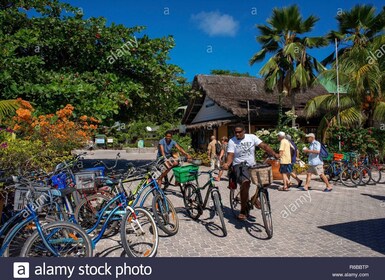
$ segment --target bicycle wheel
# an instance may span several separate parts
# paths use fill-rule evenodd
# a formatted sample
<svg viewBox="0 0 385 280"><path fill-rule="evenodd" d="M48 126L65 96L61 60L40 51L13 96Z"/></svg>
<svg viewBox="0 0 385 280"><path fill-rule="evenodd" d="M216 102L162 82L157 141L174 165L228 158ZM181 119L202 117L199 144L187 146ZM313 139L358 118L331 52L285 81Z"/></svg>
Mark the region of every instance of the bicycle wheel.
<svg viewBox="0 0 385 280"><path fill-rule="evenodd" d="M34 222L32 222L20 229L17 233L12 236L8 245L3 254L3 257L19 257L21 253L21 250L25 243L28 238L35 232L36 228ZM16 224L7 234L4 239L4 240L8 240L8 239L13 232L14 229L20 225Z"/></svg>
<svg viewBox="0 0 385 280"><path fill-rule="evenodd" d="M152 204L152 209L156 223L164 232L170 236L174 235L178 232L179 228L179 219L176 212L174 207L170 200L165 196L163 196L159 193L153 197ZM166 203L164 199L166 199Z"/></svg>
<svg viewBox="0 0 385 280"><path fill-rule="evenodd" d="M364 186L368 185L371 180L371 173L369 168L365 167L361 167L360 169L361 175L361 179L362 177L360 184L358 185L363 186Z"/></svg>
<svg viewBox="0 0 385 280"><path fill-rule="evenodd" d="M377 166L372 165L368 167L370 168L371 181L367 184L371 185L374 185L380 183L382 176L381 172Z"/></svg>
<svg viewBox="0 0 385 280"><path fill-rule="evenodd" d="M236 217L239 215L241 208L240 190L238 189L230 189L230 203L231 209L235 217Z"/></svg>
<svg viewBox="0 0 385 280"><path fill-rule="evenodd" d="M362 179L362 175L360 170L356 168L353 168L350 173L351 173L350 176L352 182L354 187L356 187L360 184Z"/></svg>
<svg viewBox="0 0 385 280"><path fill-rule="evenodd" d="M135 208L134 211L128 210L124 216L121 223L121 240L125 251L128 256L133 257L151 257L155 256L158 247L159 237L158 232L155 221L152 217L150 212L142 208Z"/></svg>
<svg viewBox="0 0 385 280"><path fill-rule="evenodd" d="M183 195L183 199L186 210L189 216L193 219L197 219L201 216L202 212L201 208L202 202L202 200L200 194L195 185L191 183L187 183L184 187Z"/></svg>
<svg viewBox="0 0 385 280"><path fill-rule="evenodd" d="M353 171L353 169L349 168L344 168L340 171L339 176L340 181L344 186L349 187L356 187L357 185L355 180L352 180L352 176L351 175ZM359 176L361 176L360 174Z"/></svg>
<svg viewBox="0 0 385 280"><path fill-rule="evenodd" d="M224 236L227 236L227 231L226 226L224 220L223 209L222 205L218 191L213 191L212 193L212 197L214 204L215 210L217 214L219 217L221 223Z"/></svg>
<svg viewBox="0 0 385 280"><path fill-rule="evenodd" d="M329 165L325 170L325 175L328 179L330 181L337 181L338 179L338 178L334 173L334 169L332 165Z"/></svg>
<svg viewBox="0 0 385 280"><path fill-rule="evenodd" d="M107 196L100 194L95 194L86 197L80 201L74 212L75 219L80 226L88 232L88 230L94 227L98 220L99 211L109 202L111 198ZM92 238L98 235L104 224L108 215L104 213L104 215L100 221L98 227L93 231L88 233ZM119 221L111 221L108 227L103 234L104 236L108 235L118 227ZM109 210L111 210L117 206L117 203L113 203Z"/></svg>
<svg viewBox="0 0 385 280"><path fill-rule="evenodd" d="M270 239L271 239L273 235L273 225L271 211L270 203L268 193L266 189L260 189L259 192L259 197L261 205L261 212L264 225L266 234L267 234L269 240Z"/></svg>
<svg viewBox="0 0 385 280"><path fill-rule="evenodd" d="M76 224L65 222L53 222L42 227L44 235L50 245L60 257L93 257L93 251L92 242L86 232ZM21 257L54 257L51 251L45 246L41 237L37 231L35 231L26 242L21 251Z"/></svg>

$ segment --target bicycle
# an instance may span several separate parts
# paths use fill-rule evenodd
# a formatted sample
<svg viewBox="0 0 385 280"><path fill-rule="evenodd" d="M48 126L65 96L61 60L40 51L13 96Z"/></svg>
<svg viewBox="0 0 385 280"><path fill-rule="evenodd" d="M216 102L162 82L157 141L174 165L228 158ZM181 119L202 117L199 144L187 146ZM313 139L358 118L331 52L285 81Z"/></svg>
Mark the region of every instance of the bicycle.
<svg viewBox="0 0 385 280"><path fill-rule="evenodd" d="M41 222L38 214L35 208L33 197L35 190L31 182L17 182L28 186L29 191L26 196L28 202L25 209L18 212L0 228L0 235L2 235L8 230L10 226L14 225L7 233L0 249L0 256L7 256L9 245L18 233L29 226L33 223L36 229L26 241L21 251L20 257L27 257L39 255L61 257L73 256L82 257L91 257L93 253L93 247L91 241L85 231L75 224L61 221L43 224ZM58 196L62 193L56 190L51 193L54 196ZM10 188L15 187L15 185L7 187Z"/></svg>
<svg viewBox="0 0 385 280"><path fill-rule="evenodd" d="M157 171L155 163L150 163L150 164L136 168L131 168L130 172L122 182L125 183L141 180L135 189L128 194L129 205L133 207L139 203L139 207L143 207L149 195L152 194L153 196L151 207L155 220L160 229L170 236L175 235L179 229L179 220L175 209L172 203L159 186L156 179L153 176Z"/></svg>
<svg viewBox="0 0 385 280"><path fill-rule="evenodd" d="M96 245L103 236L110 223L119 220L121 221L120 230L122 244L125 251L128 256L137 257L153 257L156 253L158 246L159 236L155 221L147 210L143 208L133 208L128 205L128 200L122 185L122 179L119 179L118 182L115 181L118 191L117 195L111 199L108 197L98 194L93 195L81 200L75 211L75 219L79 222L89 235L97 229L100 230L93 235L92 243ZM102 199L102 203L95 200ZM139 239L135 243L135 238Z"/></svg>
<svg viewBox="0 0 385 280"><path fill-rule="evenodd" d="M257 164L251 167L247 167L244 163L243 166L249 170L251 179L253 184L257 186L255 194L248 200L247 205L247 211L246 216L249 216L251 212L254 208L257 203L257 199L259 199L262 217L264 225L265 231L270 240L273 236L273 225L272 218L270 201L269 197L268 188L271 184L273 180L272 177L272 169L270 165L266 164ZM230 188L230 203L231 209L235 217L239 216L241 204L240 192L240 188L238 190L236 181L232 188Z"/></svg>
<svg viewBox="0 0 385 280"><path fill-rule="evenodd" d="M191 181L178 180L184 186L180 188L183 189L183 199L186 210L189 216L193 219L197 220L203 213L207 206L210 195L213 202L213 210L218 216L222 225L222 229L224 236L227 236L227 232L226 225L224 221L223 206L220 193L218 187L214 183L215 181L212 173L216 170L211 170L207 172L200 172L196 169L197 170L189 170L188 167L184 166L184 172L188 174L187 178L188 177L196 178L196 184L192 183ZM209 174L209 180L205 183L203 187L199 187L198 177L203 174ZM174 174L177 179L183 177L182 173L178 173L174 167ZM207 188L208 187L204 201L203 202L201 191Z"/></svg>

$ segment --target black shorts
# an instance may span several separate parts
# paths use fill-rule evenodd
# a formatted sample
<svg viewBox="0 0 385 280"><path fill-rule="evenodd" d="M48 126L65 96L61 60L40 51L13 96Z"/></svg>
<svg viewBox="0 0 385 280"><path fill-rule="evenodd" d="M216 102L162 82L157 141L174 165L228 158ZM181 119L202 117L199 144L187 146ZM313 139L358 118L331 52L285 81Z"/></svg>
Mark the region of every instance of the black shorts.
<svg viewBox="0 0 385 280"><path fill-rule="evenodd" d="M240 164L233 166L231 170L231 175L229 176L233 176L232 179L239 184L241 184L246 181L250 181L250 176L249 167L243 164Z"/></svg>

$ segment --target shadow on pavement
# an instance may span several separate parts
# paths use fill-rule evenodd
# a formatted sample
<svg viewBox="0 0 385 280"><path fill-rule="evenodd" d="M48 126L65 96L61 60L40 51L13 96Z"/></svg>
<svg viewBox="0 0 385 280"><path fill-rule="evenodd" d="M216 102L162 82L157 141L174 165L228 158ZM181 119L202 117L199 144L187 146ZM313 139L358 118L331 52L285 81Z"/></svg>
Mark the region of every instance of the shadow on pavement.
<svg viewBox="0 0 385 280"><path fill-rule="evenodd" d="M380 219L365 220L338 224L337 224L318 227L320 228L334 234L368 247L375 251L385 255L385 245L384 241L385 223L385 218Z"/></svg>
<svg viewBox="0 0 385 280"><path fill-rule="evenodd" d="M385 196L374 195L370 194L362 193L364 194L360 194L362 195L370 197L376 199L383 201L385 201Z"/></svg>

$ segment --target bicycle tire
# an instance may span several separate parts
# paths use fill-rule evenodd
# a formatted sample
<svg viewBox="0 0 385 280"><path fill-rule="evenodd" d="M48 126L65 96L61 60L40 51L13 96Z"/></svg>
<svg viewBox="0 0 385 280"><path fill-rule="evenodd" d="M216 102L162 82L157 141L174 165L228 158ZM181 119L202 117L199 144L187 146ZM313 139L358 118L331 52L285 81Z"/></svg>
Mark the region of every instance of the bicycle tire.
<svg viewBox="0 0 385 280"><path fill-rule="evenodd" d="M188 215L193 219L197 219L201 216L202 212L201 207L202 203L202 199L199 192L194 184L190 183L188 183L184 185L183 195L183 199L186 210Z"/></svg>
<svg viewBox="0 0 385 280"><path fill-rule="evenodd" d="M332 165L329 165L325 170L325 175L328 179L330 181L337 181L338 179L338 178L334 173L334 169Z"/></svg>
<svg viewBox="0 0 385 280"><path fill-rule="evenodd" d="M110 197L105 195L99 194L94 194L82 199L79 203L75 209L74 214L75 219L80 226L86 230L86 231L94 226L98 219L96 215L98 211L102 209L111 199ZM107 236L111 234L119 225L119 221L111 221L108 227L104 232L103 236ZM92 237L96 236L104 225L103 218L95 231L88 234ZM95 204L93 207L96 209L90 209L90 205L89 202L94 202ZM101 199L97 202L96 199ZM113 207L117 205L113 204Z"/></svg>
<svg viewBox="0 0 385 280"><path fill-rule="evenodd" d="M121 222L121 240L122 244L127 256L132 257L154 257L157 251L159 243L159 236L157 227L155 221L152 216L150 212L143 208L135 208L134 211L128 210L124 216ZM135 243L134 238L137 237L143 242ZM141 245L145 245L147 244L146 248L142 249ZM137 224L137 223L139 223L140 229ZM147 238L146 242L143 240ZM141 231L138 233L139 229Z"/></svg>
<svg viewBox="0 0 385 280"><path fill-rule="evenodd" d="M212 192L212 197L214 204L215 209L217 214L219 217L222 227L222 229L224 236L227 236L227 230L226 225L224 219L222 203L221 202L219 193L217 191L213 191L215 192Z"/></svg>
<svg viewBox="0 0 385 280"><path fill-rule="evenodd" d="M361 180L359 180L359 182L354 181L352 178L353 171L355 175L357 171L354 171L357 169L347 168L342 168L342 169L339 174L339 179L342 184L347 187L357 187L358 184ZM360 177L361 179L361 174Z"/></svg>
<svg viewBox="0 0 385 280"><path fill-rule="evenodd" d="M152 204L152 209L154 216L156 222L159 228L164 232L170 236L174 235L178 232L179 228L179 219L177 215L176 211L171 201L165 196L163 196L159 193L153 197ZM167 200L168 211L164 202L164 198Z"/></svg>
<svg viewBox="0 0 385 280"><path fill-rule="evenodd" d="M86 232L79 226L73 223L60 221L47 224L42 227L42 229L52 247L63 250L70 244L69 249L70 255L63 255L59 252L61 257L93 257L93 249L92 242ZM37 230L28 239L22 249L20 257L49 257L53 255L44 244ZM63 231L64 236L57 239L52 238L58 235L58 233ZM76 244L82 244L79 251L74 251Z"/></svg>
<svg viewBox="0 0 385 280"><path fill-rule="evenodd" d="M375 185L380 183L382 176L381 172L378 167L374 165L371 165L367 167L370 169L371 181L370 180L368 184L371 185Z"/></svg>
<svg viewBox="0 0 385 280"><path fill-rule="evenodd" d="M359 185L361 186L365 186L369 184L369 183L372 179L371 178L371 173L369 168L365 167L361 167L360 170L362 176L361 177L361 181Z"/></svg>
<svg viewBox="0 0 385 280"><path fill-rule="evenodd" d="M230 189L230 205L232 212L235 217L239 217L237 216L239 215L241 208L240 191L237 189Z"/></svg>
<svg viewBox="0 0 385 280"><path fill-rule="evenodd" d="M273 237L273 224L271 212L271 208L267 190L263 189L259 189L259 197L261 205L261 212L264 225L266 234L267 234L269 240Z"/></svg>
<svg viewBox="0 0 385 280"><path fill-rule="evenodd" d="M3 257L19 257L21 253L21 250L25 243L28 238L33 234L35 230L32 226L35 222L31 222L31 223L22 228L15 234L11 238L9 243L2 256ZM15 224L8 232L5 236L3 240L7 240L10 236L14 229L19 226L19 224Z"/></svg>

